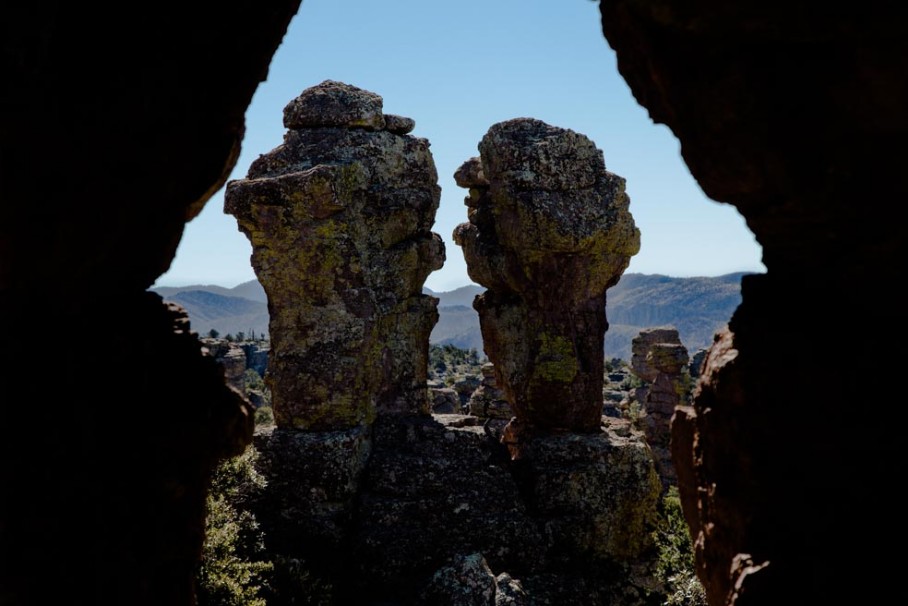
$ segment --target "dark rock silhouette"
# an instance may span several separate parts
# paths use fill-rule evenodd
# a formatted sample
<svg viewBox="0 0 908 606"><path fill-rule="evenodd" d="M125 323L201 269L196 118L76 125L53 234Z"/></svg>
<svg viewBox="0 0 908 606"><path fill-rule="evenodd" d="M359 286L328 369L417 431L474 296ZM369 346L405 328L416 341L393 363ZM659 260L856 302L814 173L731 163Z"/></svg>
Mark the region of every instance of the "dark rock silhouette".
<svg viewBox="0 0 908 606"><path fill-rule="evenodd" d="M0 58L4 81L0 102L0 314L8 320L6 336L17 345L0 353L2 456L0 511L0 603L21 606L64 602L97 606L189 606L203 543L205 498L213 468L221 458L238 454L251 442L251 406L225 384L223 373L192 332L208 329L188 324L186 313L146 291L171 264L186 225L225 182L238 156L247 108L300 1L280 0L263 7L247 3L229 11L222 3L203 1L184 5L108 6L67 3L5 5L0 23ZM48 356L47 346L65 334L91 341L58 365Z"/></svg>
<svg viewBox="0 0 908 606"><path fill-rule="evenodd" d="M750 0L728 4L607 0L600 3L602 29L632 92L654 121L672 129L691 174L711 199L736 207L760 244L767 273L742 278L742 302L708 354L691 407L680 409L672 424L672 447L685 513L696 539L698 572L712 606L727 604L879 603L893 600L893 589L867 580L900 576L900 564L875 546L889 531L886 520L901 519L900 477L905 416L904 406L868 431L851 432L842 440L842 420L854 417L856 404L867 401L865 377L901 376L899 358L872 354L893 349L890 330L849 332L849 350L864 352L843 378L841 370L843 329L837 323L868 317L891 319L902 315L895 301L881 305L856 284L902 284L907 280L904 259L908 233L892 201L906 199L908 184L903 172L908 152L900 143L908 133L906 72L908 45L902 26L902 6L874 1L857 11L844 8L819 11L815 2L775 4Z"/></svg>

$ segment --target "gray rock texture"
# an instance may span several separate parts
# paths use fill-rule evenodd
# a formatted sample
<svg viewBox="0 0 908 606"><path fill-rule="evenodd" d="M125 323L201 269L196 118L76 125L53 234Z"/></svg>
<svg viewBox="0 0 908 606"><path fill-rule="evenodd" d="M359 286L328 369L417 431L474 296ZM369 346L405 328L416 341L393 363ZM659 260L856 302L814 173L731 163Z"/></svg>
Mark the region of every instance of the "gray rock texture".
<svg viewBox="0 0 908 606"><path fill-rule="evenodd" d="M530 118L518 118L493 125L479 143L480 157L468 160L454 175L459 185L468 188L468 221L455 228L454 241L462 248L470 277L488 289L474 300L474 307L479 313L485 351L495 366L496 378L516 416L513 435L566 431L596 432L602 411L603 338L607 325L604 309L606 289L617 282L640 246L640 235L629 211L624 179L606 170L602 152L586 136Z"/></svg>
<svg viewBox="0 0 908 606"><path fill-rule="evenodd" d="M691 379L688 367L690 359L686 347L681 343L678 331L673 328L653 328L642 331L632 341L632 368L634 373L647 384L634 390L634 397L638 399L641 410L640 422L646 435L646 439L653 451L656 466L665 490L672 485L677 485L677 475L671 457L671 426L672 418L678 406L687 404L691 394Z"/></svg>
<svg viewBox="0 0 908 606"><path fill-rule="evenodd" d="M289 129L282 144L252 163L246 178L228 183L224 210L233 215L253 246L252 264L269 300L271 347L268 376L277 426L314 430L338 430L372 422L377 414L402 412L427 413L426 372L429 333L437 320L436 299L421 293L424 280L444 262L444 246L439 236L430 231L441 194L428 140L400 134L411 126L398 116L391 120L395 133L385 129L380 95L331 80L305 90L287 105L283 119Z"/></svg>

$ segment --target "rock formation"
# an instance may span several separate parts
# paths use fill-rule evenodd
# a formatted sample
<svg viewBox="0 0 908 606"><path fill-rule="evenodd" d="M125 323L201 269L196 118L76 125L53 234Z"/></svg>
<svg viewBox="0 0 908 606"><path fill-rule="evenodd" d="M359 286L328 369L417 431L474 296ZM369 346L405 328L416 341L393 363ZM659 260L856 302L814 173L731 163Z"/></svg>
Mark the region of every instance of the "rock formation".
<svg viewBox="0 0 908 606"><path fill-rule="evenodd" d="M632 341L632 369L636 376L646 383L643 387L637 388L634 394L641 408L640 422L646 435L646 439L653 451L656 467L665 491L669 486L677 485L677 476L671 460L670 440L671 436L671 420L677 406L687 404L690 393L690 376L688 370L689 357L686 347L682 344L677 330L673 328L653 328L643 330Z"/></svg>
<svg viewBox="0 0 908 606"><path fill-rule="evenodd" d="M29 605L77 601L94 605L191 604L193 572L199 558L207 470L217 457L243 446L243 427L219 422L242 417L242 408L185 327L185 316L143 293L172 261L185 225L223 184L237 157L246 108L300 2L249 3L239 12L215 2L138 6L128 29L109 27L108 8L77 3L8 3L1 21L5 94L0 97L0 181L5 214L0 226L0 312L11 324L0 364L5 428L34 428L5 432L0 517L0 585L3 603ZM688 167L709 197L736 206L762 246L768 273L743 279L743 303L709 353L694 403L673 421L673 447L688 518L698 539L698 566L712 605L891 603L900 588L877 579L899 579L902 561L878 545L900 519L904 407L889 406L884 423L867 414L866 431L842 430L867 398L867 377L899 377L903 364L887 326L849 331L850 348L868 355L849 358L848 373L841 372L843 328L855 318L899 318L903 307L897 297L868 297L865 286L905 283L906 233L897 201L908 197L904 70L908 57L902 5L894 3L818 7L817 2L653 3L601 0L603 29L629 87L653 120L672 129ZM59 323L96 339L95 346L24 381L47 356L47 344L59 341ZM106 389L91 391L90 406L72 405L101 367ZM590 604L588 580L577 579L571 599L550 602ZM521 583L526 591L539 591L540 581ZM130 326L130 339L111 328ZM835 323L815 320L822 309Z"/></svg>
<svg viewBox="0 0 908 606"><path fill-rule="evenodd" d="M470 414L477 417L510 420L513 416L512 410L505 397L504 393L499 389L495 378L494 365L490 363L484 363L481 368L482 378L479 385L470 396L468 409Z"/></svg>
<svg viewBox="0 0 908 606"><path fill-rule="evenodd" d="M908 132L908 92L904 75L908 57L902 5L873 1L859 10L817 10L817 3L797 1L780 5L759 1L690 3L605 0L600 2L602 31L616 54L620 72L653 121L671 128L691 173L709 198L735 206L760 244L767 273L742 278L742 302L706 357L692 406L679 409L672 424L672 447L685 513L696 539L698 571L712 605L883 603L894 600L898 590L868 580L901 576L901 562L878 548L880 537L892 534L892 520L901 519L905 407L891 407L883 423L870 418L868 430L843 432L843 419L852 419L867 397L867 375L887 380L903 375L901 356L874 354L895 350L886 322L847 332L857 318L900 318L900 302L874 300L861 285L904 284L908 278L903 262L908 235L896 201L906 199L908 149L900 143ZM850 348L867 353L859 360L850 359L847 377L841 372L843 335L847 334Z"/></svg>
<svg viewBox="0 0 908 606"><path fill-rule="evenodd" d="M269 298L271 347L269 374L276 425L311 430L342 430L370 424L379 413L428 412L426 377L429 333L437 320L436 299L421 293L425 278L444 263L442 239L430 231L441 194L427 140L407 135L414 126L412 119L383 115L380 95L331 80L307 89L285 106L284 123L288 130L283 144L253 162L245 179L228 183L224 211L234 215L253 246L252 265Z"/></svg>
<svg viewBox="0 0 908 606"><path fill-rule="evenodd" d="M444 259L440 239L430 232L439 195L427 141L407 135L413 121L382 115L380 96L339 82L327 81L306 91L287 105L284 120L289 129L283 145L254 162L246 179L229 183L225 203L253 244L253 265L269 297L271 352L269 372L276 426L256 432L260 470L269 483L254 504L268 550L282 559L306 561L337 586L337 604L368 593L374 601L392 604L432 599L466 569L485 585L463 587L466 600L523 594L522 581L534 586L533 599L554 600L578 579L563 574L567 569L610 604L639 604L645 591L659 481L641 434L598 427L584 435L571 434L533 443L531 456L514 465L499 437L503 419L482 419L512 412L483 405L482 417L460 414L460 398L455 388L427 388L428 338L435 319L435 299L421 294L423 280ZM578 156L593 166L563 179L585 178L590 182L575 195L534 193L551 216L561 216L560 200L570 212L563 222L589 218L562 235L562 223L544 224L549 247L566 247L563 263L545 267L580 273L586 269L623 268L628 260L609 251L620 233L637 238L620 191L622 180L605 173L600 154L585 138L531 121L515 124L546 135L566 166ZM532 371L544 380L554 367L572 366L579 398L587 387L589 372L599 372L597 411L601 408L602 332L591 344L600 361L539 359ZM584 321L604 328L604 287L617 277L583 280L593 295L575 294L581 308L591 296L599 313ZM562 321L546 334L559 355L564 348L567 312L581 316L574 307L548 306L536 321L550 317ZM607 185L618 202L594 210L570 201L601 202ZM346 571L355 571L355 581L338 582ZM611 220L618 224L612 232L598 233ZM590 257L586 263L569 261L581 253ZM438 414L429 415L429 392Z"/></svg>
<svg viewBox="0 0 908 606"><path fill-rule="evenodd" d="M226 383L241 393L245 393L245 372L247 368L247 354L240 345L223 340L210 338L202 338L200 340L207 354L212 356L223 369Z"/></svg>
<svg viewBox="0 0 908 606"><path fill-rule="evenodd" d="M463 250L470 278L488 289L473 302L479 314L486 353L495 365L496 378L517 418L511 427L513 435L565 431L596 432L600 426L603 382L603 339L607 324L604 311L606 289L616 283L639 248L640 236L631 216L624 179L606 170L602 152L586 136L527 117L494 124L479 143L480 156L464 163L455 174L457 184L470 190L466 199L469 221L455 228L454 240Z"/></svg>
<svg viewBox="0 0 908 606"><path fill-rule="evenodd" d="M430 332L437 319L436 299L422 294L423 281L445 260L442 240L430 231L441 194L428 141L407 134L415 127L412 119L383 114L380 95L329 79L304 91L284 107L284 123L288 130L283 144L253 162L245 179L228 183L224 209L233 215L253 246L252 265L268 296L271 344L267 380L271 388L275 428L257 433L255 443L268 485L256 507L271 552L283 558L313 558L328 576L353 564L342 546L351 542L363 475L374 450L372 424L383 415L429 417L430 405L426 381Z"/></svg>
<svg viewBox="0 0 908 606"><path fill-rule="evenodd" d="M184 5L119 6L115 15L107 5L9 3L0 22L0 57L4 79L0 103L0 313L7 321L5 336L17 345L0 352L3 466L0 475L0 603L24 606L58 603L148 606L190 604L203 541L205 498L211 472L219 458L239 454L252 438L248 403L225 385L223 374L193 333L208 327L189 325L185 313L146 291L171 264L186 225L224 184L238 157L246 110L300 1L286 0L234 10L221 3L204 0ZM62 361L49 354L48 343L59 343L65 332L91 342Z"/></svg>
<svg viewBox="0 0 908 606"><path fill-rule="evenodd" d="M431 409L433 413L442 414L459 414L462 412L461 401L459 396L455 389L447 387L441 388L430 388L431 404Z"/></svg>

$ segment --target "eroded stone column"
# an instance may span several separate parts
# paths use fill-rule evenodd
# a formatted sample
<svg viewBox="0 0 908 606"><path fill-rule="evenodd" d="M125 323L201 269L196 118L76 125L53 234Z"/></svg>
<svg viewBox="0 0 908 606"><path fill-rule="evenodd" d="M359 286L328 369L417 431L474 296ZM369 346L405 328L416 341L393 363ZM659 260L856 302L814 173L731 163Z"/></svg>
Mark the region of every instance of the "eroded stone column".
<svg viewBox="0 0 908 606"><path fill-rule="evenodd" d="M601 424L606 290L617 282L640 245L640 235L631 216L623 178L606 170L602 152L586 136L533 119L521 118L494 124L479 143L480 156L466 161L455 174L456 183L470 192L466 199L469 221L455 228L454 240L463 250L470 277L488 289L473 302L480 316L485 351L494 364L497 381L517 415L510 427L512 434L565 431L594 433Z"/></svg>
<svg viewBox="0 0 908 606"><path fill-rule="evenodd" d="M634 374L647 383L635 391L635 396L642 408L642 426L648 443L653 451L656 468L663 486L663 490L667 490L669 486L677 484L677 475L671 459L671 420L677 406L687 403L691 386L688 368L690 359L687 349L682 343L677 328L651 328L642 330L632 341L632 358L631 363Z"/></svg>
<svg viewBox="0 0 908 606"><path fill-rule="evenodd" d="M429 333L437 320L437 299L421 294L425 278L444 263L444 244L431 230L441 194L428 140L407 135L415 126L410 118L383 114L381 96L340 82L326 81L305 91L284 108L284 125L288 128L283 144L253 162L246 178L228 183L224 209L235 217L253 246L252 265L269 298L271 347L268 374L276 426L316 430L344 429L368 424L381 412L428 412L426 377Z"/></svg>

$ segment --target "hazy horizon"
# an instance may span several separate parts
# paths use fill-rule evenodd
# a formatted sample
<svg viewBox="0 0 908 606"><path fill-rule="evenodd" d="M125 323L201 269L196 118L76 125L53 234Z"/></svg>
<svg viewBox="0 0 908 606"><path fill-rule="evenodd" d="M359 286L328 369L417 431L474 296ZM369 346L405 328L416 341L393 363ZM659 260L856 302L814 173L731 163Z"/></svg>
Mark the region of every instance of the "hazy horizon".
<svg viewBox="0 0 908 606"><path fill-rule="evenodd" d="M230 286L224 284L212 282L190 282L178 284L164 283L157 283L150 289L165 288L185 288L193 286L222 288L228 290L232 290L257 280L257 276ZM637 272L627 271L622 274L622 277L629 275L662 276L670 278L714 278L741 273L764 273L764 271L742 270L738 270L712 275L704 275L700 274L692 275L680 276L654 272ZM471 286L475 286L481 288L487 288L479 284L471 281L470 282L448 288L440 289L432 288L427 285L423 286L434 292L444 293Z"/></svg>

